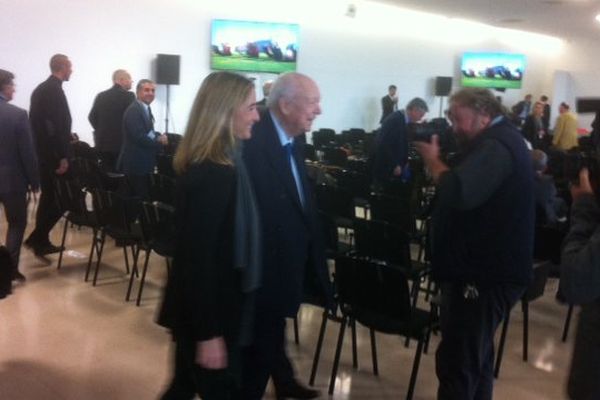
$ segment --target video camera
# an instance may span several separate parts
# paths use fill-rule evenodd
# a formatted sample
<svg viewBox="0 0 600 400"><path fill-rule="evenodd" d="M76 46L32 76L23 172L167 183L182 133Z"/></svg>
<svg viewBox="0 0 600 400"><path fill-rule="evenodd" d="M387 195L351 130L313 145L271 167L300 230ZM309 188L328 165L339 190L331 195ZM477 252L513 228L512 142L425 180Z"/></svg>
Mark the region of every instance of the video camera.
<svg viewBox="0 0 600 400"><path fill-rule="evenodd" d="M427 142L431 142L432 135L437 135L441 138L446 135L450 128L449 124L445 118L435 118L427 122L421 123L407 123L407 140L410 142L416 141Z"/></svg>

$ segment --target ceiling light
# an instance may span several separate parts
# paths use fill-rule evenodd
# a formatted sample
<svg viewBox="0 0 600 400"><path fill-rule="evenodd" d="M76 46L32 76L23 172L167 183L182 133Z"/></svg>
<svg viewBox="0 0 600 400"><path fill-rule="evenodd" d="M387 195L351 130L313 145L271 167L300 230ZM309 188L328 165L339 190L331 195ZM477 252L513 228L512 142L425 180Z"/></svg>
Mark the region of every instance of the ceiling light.
<svg viewBox="0 0 600 400"><path fill-rule="evenodd" d="M596 21L600 22L600 14L597 14L595 18L596 20Z"/></svg>

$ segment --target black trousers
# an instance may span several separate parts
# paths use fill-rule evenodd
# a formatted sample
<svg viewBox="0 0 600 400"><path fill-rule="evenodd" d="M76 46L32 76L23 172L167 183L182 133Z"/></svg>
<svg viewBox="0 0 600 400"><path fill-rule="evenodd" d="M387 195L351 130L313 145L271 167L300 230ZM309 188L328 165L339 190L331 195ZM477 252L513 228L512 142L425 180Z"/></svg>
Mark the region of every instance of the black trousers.
<svg viewBox="0 0 600 400"><path fill-rule="evenodd" d="M174 374L170 386L162 396L161 400L192 400L197 393L202 400L236 400L241 399L240 391L241 381L240 360L239 349L235 346L227 344L228 360L228 367L220 370L211 370L202 368L195 363L196 351L196 341L187 337L175 337Z"/></svg>
<svg viewBox="0 0 600 400"><path fill-rule="evenodd" d="M13 272L18 270L21 245L27 222L27 202L25 193L0 193L0 203L2 203L5 211L8 227L6 237L6 246L11 256L12 263L11 267Z"/></svg>
<svg viewBox="0 0 600 400"><path fill-rule="evenodd" d="M439 381L438 400L491 400L493 391L494 334L499 324L525 291L525 286L509 284L499 284L484 288L478 287L478 297L473 299L465 299L463 292L465 287L461 284L447 283L441 285L442 299L440 309L440 323L442 338L436 353L436 373Z"/></svg>
<svg viewBox="0 0 600 400"><path fill-rule="evenodd" d="M29 238L33 246L41 246L49 244L49 234L53 227L58 222L62 215L55 198L54 186L55 166L44 163L40 165L40 179L41 193L36 215L36 225L34 231L30 234Z"/></svg>
<svg viewBox="0 0 600 400"><path fill-rule="evenodd" d="M286 317L279 315L275 315L267 311L261 310L255 313L253 343L242 350L242 366L243 370L242 391L244 400L259 400L263 397L269 378L273 377L275 388L291 384L295 381L293 368L285 352L285 333Z"/></svg>

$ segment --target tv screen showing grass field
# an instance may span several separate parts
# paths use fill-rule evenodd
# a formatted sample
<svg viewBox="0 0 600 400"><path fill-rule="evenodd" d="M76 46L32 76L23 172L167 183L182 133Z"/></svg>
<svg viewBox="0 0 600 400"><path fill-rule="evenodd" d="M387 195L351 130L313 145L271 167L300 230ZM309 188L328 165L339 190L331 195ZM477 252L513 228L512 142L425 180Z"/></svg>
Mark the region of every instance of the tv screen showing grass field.
<svg viewBox="0 0 600 400"><path fill-rule="evenodd" d="M493 88L516 89L521 88L525 63L525 56L520 54L498 53L465 53L462 60L461 71L462 78L461 82L463 87L472 87Z"/></svg>
<svg viewBox="0 0 600 400"><path fill-rule="evenodd" d="M211 32L211 69L224 70L279 73L295 71L298 51L299 25L295 24L245 21L225 20L213 20Z"/></svg>

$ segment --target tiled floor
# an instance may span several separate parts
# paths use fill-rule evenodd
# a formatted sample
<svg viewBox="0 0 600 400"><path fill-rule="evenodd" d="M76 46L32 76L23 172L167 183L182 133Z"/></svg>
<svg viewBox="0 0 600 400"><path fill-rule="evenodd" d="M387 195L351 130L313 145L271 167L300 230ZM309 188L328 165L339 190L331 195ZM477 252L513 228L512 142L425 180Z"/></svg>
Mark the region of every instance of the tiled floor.
<svg viewBox="0 0 600 400"><path fill-rule="evenodd" d="M169 379L170 339L166 331L153 322L165 273L164 260L154 254L151 259L150 274L141 308L124 301L127 284L122 253L111 242L107 246L97 287L83 280L91 234L89 230L73 228L69 231L63 268L56 270L56 256L50 257L52 264L45 265L27 250L23 250L21 268L27 277L27 283L16 287L13 295L0 301L0 400L43 400L152 399L157 397ZM549 280L544 297L531 304L529 362L521 361L522 331L522 314L518 306L513 311L500 379L496 382L495 399L565 399L564 388L572 346L574 319L570 338L566 344L559 341L567 308L554 301L557 281ZM359 369L353 370L351 364L350 340L346 339L334 399L381 399L404 398L414 354L414 344L407 350L401 338L378 334L379 364L380 374L378 378L371 373L371 358L368 330L358 327ZM307 382L320 321L320 310L308 307L300 311L300 345L293 344L291 328L289 353L296 366L299 379ZM438 342L435 336L432 341L432 351L422 358L414 399L435 399L436 385L433 350ZM335 342L339 325L332 322L328 328L316 383L325 399ZM58 244L62 221L54 230L53 241ZM0 227L0 237L4 237L5 223L3 218ZM270 387L265 398L274 399Z"/></svg>

